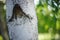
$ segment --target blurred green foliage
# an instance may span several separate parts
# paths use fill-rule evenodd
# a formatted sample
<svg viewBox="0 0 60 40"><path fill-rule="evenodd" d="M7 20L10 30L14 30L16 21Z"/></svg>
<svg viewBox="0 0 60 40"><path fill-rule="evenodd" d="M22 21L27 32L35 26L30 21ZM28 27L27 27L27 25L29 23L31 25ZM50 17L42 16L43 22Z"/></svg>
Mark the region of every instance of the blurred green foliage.
<svg viewBox="0 0 60 40"><path fill-rule="evenodd" d="M3 40L2 36L0 34L0 40Z"/></svg>
<svg viewBox="0 0 60 40"><path fill-rule="evenodd" d="M41 33L46 33L50 32L55 33L59 33L60 29L60 0L39 0L39 4L36 6L36 10L38 19L38 32Z"/></svg>
<svg viewBox="0 0 60 40"><path fill-rule="evenodd" d="M0 20L4 22L4 21L6 18L5 19L6 13L5 15L6 11L5 9L4 11L4 7L5 3L2 2L4 1L0 0ZM3 38L0 32L0 40L3 40ZM4 25L4 24L3 23L3 25ZM1 29L1 26L0 28ZM1 33L1 30L0 31Z"/></svg>

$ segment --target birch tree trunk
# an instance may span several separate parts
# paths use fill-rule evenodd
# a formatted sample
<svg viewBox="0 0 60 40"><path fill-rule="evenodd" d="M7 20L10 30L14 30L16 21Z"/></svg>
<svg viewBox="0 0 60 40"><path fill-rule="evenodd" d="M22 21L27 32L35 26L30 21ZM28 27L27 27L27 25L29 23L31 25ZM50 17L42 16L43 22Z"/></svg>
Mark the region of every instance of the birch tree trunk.
<svg viewBox="0 0 60 40"><path fill-rule="evenodd" d="M9 36L10 37L10 40L38 40L38 30L37 30L37 17L36 18L35 7L34 7L34 0L6 0L6 7L7 9L6 9L6 20L7 20L7 26L8 26ZM13 16L14 17L14 15L13 15L13 9L14 9L14 7L17 3L21 7L22 10L22 14L24 14L22 17L20 17L21 15L20 16L17 16L16 14L15 15L17 16L17 19L14 18L12 18L13 19L12 21L9 21L11 18ZM21 11L20 11L21 12ZM19 14L19 13L18 14ZM24 13L25 13L25 14ZM25 16L24 16L25 15Z"/></svg>

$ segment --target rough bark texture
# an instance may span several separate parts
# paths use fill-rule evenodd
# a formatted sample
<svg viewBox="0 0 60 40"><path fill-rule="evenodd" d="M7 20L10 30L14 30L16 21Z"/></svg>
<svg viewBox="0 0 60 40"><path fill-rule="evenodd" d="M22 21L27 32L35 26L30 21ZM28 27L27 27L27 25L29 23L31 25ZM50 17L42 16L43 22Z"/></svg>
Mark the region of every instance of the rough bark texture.
<svg viewBox="0 0 60 40"><path fill-rule="evenodd" d="M35 7L34 7L34 1L33 0L8 0L6 2L7 11L6 11L6 20L7 20L7 26L8 26L9 36L10 36L10 40L38 40L38 31L37 31L37 17L36 18ZM11 19L13 13L13 9L15 4L18 4L21 8L22 9L22 12L21 12L22 14L25 13L26 14L26 16L24 15L22 17L17 16L17 19L13 18L13 21L11 21L9 22L9 20ZM29 18L28 17L26 17L28 14ZM30 18L30 19L29 19ZM32 18L32 19L31 19Z"/></svg>

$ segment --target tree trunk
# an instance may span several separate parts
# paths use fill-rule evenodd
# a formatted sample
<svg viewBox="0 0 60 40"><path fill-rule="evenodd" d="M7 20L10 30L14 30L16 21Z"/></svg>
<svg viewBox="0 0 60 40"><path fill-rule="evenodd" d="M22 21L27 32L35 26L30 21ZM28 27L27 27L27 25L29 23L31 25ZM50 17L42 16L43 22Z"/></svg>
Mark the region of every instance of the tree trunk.
<svg viewBox="0 0 60 40"><path fill-rule="evenodd" d="M37 28L38 30L37 25L37 19L35 11L34 2L33 0L6 0L6 9L7 7L6 12L6 17L7 23L9 34L10 40L38 40L38 32Z"/></svg>

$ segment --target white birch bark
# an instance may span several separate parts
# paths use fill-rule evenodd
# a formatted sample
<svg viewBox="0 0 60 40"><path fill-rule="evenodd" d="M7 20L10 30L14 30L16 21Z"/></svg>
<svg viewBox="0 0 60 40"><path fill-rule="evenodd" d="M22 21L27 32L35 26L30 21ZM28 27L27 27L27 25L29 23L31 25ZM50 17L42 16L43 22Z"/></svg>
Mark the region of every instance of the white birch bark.
<svg viewBox="0 0 60 40"><path fill-rule="evenodd" d="M38 40L38 36L37 23L37 19L35 11L34 2L34 0L6 0L6 17L8 29L10 38L10 40ZM15 20L11 22L8 22L12 15L12 11L15 4L19 4L23 11L25 13L30 17L32 17L32 19L28 19L28 18L23 16L22 18L17 17L17 20L13 19Z"/></svg>

